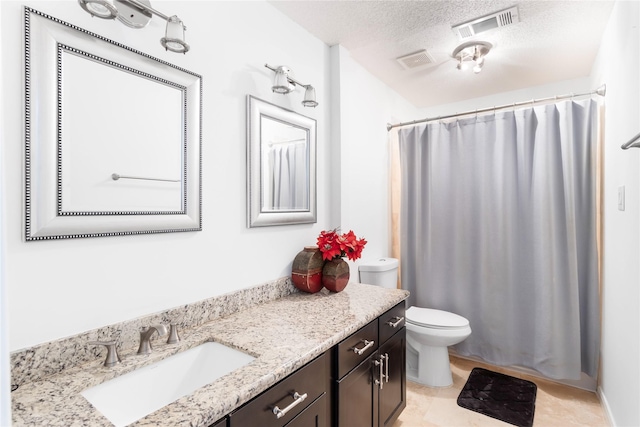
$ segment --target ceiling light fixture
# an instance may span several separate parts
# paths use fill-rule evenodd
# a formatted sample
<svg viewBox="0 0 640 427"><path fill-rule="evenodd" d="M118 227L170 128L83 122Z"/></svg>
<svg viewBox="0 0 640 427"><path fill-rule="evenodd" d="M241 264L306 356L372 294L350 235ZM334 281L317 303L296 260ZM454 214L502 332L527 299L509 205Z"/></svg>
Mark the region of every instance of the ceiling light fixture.
<svg viewBox="0 0 640 427"><path fill-rule="evenodd" d="M167 50L178 53L185 53L189 51L190 47L185 40L185 34L186 28L183 23L176 15L168 16L151 7L149 0L78 0L81 8L93 16L104 19L114 19L116 18L124 24L132 28L138 29L146 27L154 15L155 15L167 21L165 32L165 36L160 39L161 45Z"/></svg>
<svg viewBox="0 0 640 427"><path fill-rule="evenodd" d="M493 47L491 43L480 41L469 41L462 44L455 48L451 56L458 61L457 68L459 70L466 69L467 62L473 62L473 70L476 74L481 72L485 61L485 57Z"/></svg>
<svg viewBox="0 0 640 427"><path fill-rule="evenodd" d="M273 93L287 94L294 90L296 85L305 88L305 94L302 103L303 107L316 107L317 105L315 89L312 85L303 84L293 78L291 69L286 66L273 67L265 63L265 67L271 70L275 73L272 89Z"/></svg>
<svg viewBox="0 0 640 427"><path fill-rule="evenodd" d="M461 40L468 39L480 33L509 25L511 25L519 22L519 14L517 5L512 7L496 12L456 25L452 26L452 30L458 35Z"/></svg>

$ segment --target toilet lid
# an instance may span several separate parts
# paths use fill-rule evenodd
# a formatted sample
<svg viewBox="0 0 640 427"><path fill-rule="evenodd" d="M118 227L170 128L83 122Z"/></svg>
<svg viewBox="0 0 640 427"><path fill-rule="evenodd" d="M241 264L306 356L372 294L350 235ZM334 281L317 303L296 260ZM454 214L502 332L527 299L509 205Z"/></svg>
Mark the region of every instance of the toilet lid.
<svg viewBox="0 0 640 427"><path fill-rule="evenodd" d="M412 306L407 310L405 315L407 322L415 325L441 329L452 329L461 328L469 326L469 323L467 319L459 315L449 312L440 310L417 307Z"/></svg>

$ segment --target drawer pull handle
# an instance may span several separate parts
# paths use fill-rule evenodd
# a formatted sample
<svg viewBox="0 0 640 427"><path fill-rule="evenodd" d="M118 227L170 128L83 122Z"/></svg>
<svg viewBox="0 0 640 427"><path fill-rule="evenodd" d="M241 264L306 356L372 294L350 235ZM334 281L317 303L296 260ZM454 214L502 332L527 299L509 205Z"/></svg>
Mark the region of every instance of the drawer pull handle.
<svg viewBox="0 0 640 427"><path fill-rule="evenodd" d="M283 409L280 409L277 405L273 409L273 413L276 415L277 419L284 417L288 412L296 406L304 401L308 397L307 392L301 395L297 392L294 392L292 396L296 400Z"/></svg>
<svg viewBox="0 0 640 427"><path fill-rule="evenodd" d="M353 352L359 355L361 355L367 350L372 347L375 343L374 341L369 341L365 339L364 340L360 341L366 345L363 348L359 349L356 347L353 348Z"/></svg>
<svg viewBox="0 0 640 427"><path fill-rule="evenodd" d="M374 381L375 384L378 385L381 390L383 389L384 382L389 382L389 357L388 353L383 354L385 355L380 355L379 360L374 360L374 365L379 367L379 378Z"/></svg>
<svg viewBox="0 0 640 427"><path fill-rule="evenodd" d="M384 377L387 383L389 382L389 356L386 352L384 356L381 356L381 360L383 357L385 361L385 373Z"/></svg>
<svg viewBox="0 0 640 427"><path fill-rule="evenodd" d="M386 322L388 326L391 326L392 328L396 328L398 325L404 321L404 317L400 317L396 316L391 320L387 322ZM394 321L395 319L395 323Z"/></svg>
<svg viewBox="0 0 640 427"><path fill-rule="evenodd" d="M374 365L378 367L379 369L378 379L375 379L374 383L382 390L384 381L382 380L384 379L383 368L384 356L380 356L380 360L374 360Z"/></svg>

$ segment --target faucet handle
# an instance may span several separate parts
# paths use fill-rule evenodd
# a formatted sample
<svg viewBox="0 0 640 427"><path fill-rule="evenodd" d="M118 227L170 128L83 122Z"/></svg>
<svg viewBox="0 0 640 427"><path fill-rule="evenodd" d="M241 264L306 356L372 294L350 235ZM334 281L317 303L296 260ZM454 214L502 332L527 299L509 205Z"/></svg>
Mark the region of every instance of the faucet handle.
<svg viewBox="0 0 640 427"><path fill-rule="evenodd" d="M110 341L91 341L87 343L90 345L104 345L107 349L107 355L105 361L103 365L106 367L111 367L121 362L120 356L118 355L116 346L117 342L114 340Z"/></svg>
<svg viewBox="0 0 640 427"><path fill-rule="evenodd" d="M170 326L169 336L167 340L167 344L175 344L179 342L180 338L178 334L178 330L177 326L179 326L175 323L171 323Z"/></svg>

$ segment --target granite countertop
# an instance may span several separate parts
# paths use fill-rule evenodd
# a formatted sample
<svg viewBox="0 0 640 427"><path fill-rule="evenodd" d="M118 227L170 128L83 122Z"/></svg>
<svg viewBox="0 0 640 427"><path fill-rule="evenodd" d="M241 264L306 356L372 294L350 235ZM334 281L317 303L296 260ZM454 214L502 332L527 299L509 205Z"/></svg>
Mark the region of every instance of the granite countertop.
<svg viewBox="0 0 640 427"><path fill-rule="evenodd" d="M193 329L180 331L182 342L172 345L154 342L154 352L148 356L137 356L134 349L120 353L122 363L112 368L103 368L101 359L68 369L40 380L24 384L12 393L12 414L14 426L109 426L113 425L80 394L83 390L138 368L209 341L215 341L238 349L257 357L254 361L137 421L131 426L207 426L229 413L301 367L398 303L408 297L408 292L355 283L350 283L341 293L332 293L324 289L317 294L296 293L222 317Z"/></svg>

